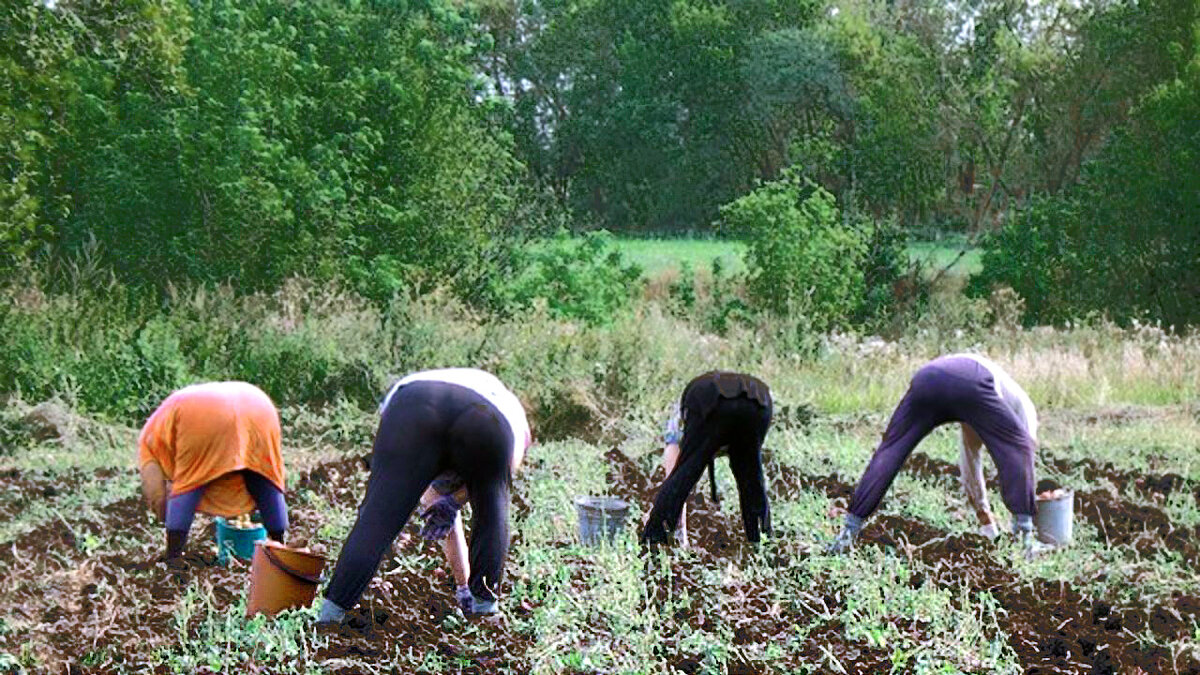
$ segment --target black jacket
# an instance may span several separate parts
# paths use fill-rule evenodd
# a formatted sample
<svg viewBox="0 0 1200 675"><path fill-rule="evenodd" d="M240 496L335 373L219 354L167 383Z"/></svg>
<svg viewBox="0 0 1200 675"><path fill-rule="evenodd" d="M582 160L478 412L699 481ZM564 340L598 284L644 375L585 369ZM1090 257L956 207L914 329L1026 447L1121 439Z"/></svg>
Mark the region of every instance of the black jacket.
<svg viewBox="0 0 1200 675"><path fill-rule="evenodd" d="M681 409L684 420L693 417L700 420L706 417L714 410L721 399L732 399L744 396L767 408L771 408L772 402L768 385L757 378L750 375L725 371L710 371L695 378L686 386L681 398Z"/></svg>

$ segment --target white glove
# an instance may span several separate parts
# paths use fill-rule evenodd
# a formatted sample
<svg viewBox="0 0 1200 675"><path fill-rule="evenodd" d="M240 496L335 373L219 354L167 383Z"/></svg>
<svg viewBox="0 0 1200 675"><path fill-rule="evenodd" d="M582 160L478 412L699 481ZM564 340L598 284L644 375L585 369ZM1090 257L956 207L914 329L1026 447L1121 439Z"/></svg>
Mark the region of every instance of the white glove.
<svg viewBox="0 0 1200 675"><path fill-rule="evenodd" d="M995 540L999 535L999 530L993 522L978 528L978 533L990 540Z"/></svg>

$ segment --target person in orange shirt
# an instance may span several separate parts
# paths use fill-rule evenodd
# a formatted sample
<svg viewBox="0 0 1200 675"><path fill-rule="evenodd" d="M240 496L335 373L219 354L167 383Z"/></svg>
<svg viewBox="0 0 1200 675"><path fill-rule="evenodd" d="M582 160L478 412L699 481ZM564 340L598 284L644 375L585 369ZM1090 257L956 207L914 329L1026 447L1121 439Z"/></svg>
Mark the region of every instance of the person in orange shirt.
<svg viewBox="0 0 1200 675"><path fill-rule="evenodd" d="M186 387L170 395L150 417L138 436L138 465L147 504L166 525L166 559L181 557L196 511L232 518L258 509L270 538L282 542L289 523L284 494L284 470L281 455L281 433L278 413L271 399L259 388L245 382L213 382Z"/></svg>

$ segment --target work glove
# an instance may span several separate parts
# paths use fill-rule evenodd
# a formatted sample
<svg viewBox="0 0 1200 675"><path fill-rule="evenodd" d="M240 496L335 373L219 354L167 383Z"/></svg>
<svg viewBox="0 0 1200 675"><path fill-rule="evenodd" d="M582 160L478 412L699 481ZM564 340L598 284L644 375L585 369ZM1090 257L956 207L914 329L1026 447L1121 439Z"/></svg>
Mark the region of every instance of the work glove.
<svg viewBox="0 0 1200 675"><path fill-rule="evenodd" d="M437 541L445 538L454 524L461 506L452 495L444 495L423 511L421 515L425 522L419 535L427 540Z"/></svg>
<svg viewBox="0 0 1200 675"><path fill-rule="evenodd" d="M455 594L456 601L458 606L464 615L472 613L473 604L473 596L467 585L457 587Z"/></svg>
<svg viewBox="0 0 1200 675"><path fill-rule="evenodd" d="M978 533L990 540L995 540L999 535L999 530L994 523L989 523L978 528Z"/></svg>
<svg viewBox="0 0 1200 675"><path fill-rule="evenodd" d="M831 554L842 554L852 549L864 524L864 520L848 512L845 517L845 522L841 531L838 535L825 549L826 553Z"/></svg>

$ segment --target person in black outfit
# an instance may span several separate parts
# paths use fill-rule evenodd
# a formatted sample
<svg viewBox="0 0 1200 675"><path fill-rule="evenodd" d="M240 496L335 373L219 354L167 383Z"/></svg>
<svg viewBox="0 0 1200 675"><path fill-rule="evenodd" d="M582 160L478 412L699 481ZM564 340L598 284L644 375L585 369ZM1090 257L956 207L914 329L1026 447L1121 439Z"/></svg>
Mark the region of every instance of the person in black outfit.
<svg viewBox="0 0 1200 675"><path fill-rule="evenodd" d="M746 537L752 543L758 542L761 534L771 534L769 502L765 487L761 461L762 446L771 421L772 403L769 386L751 375L713 370L693 379L684 390L679 405L682 433L678 441L678 460L670 462L672 441L670 425L666 434L668 474L656 495L653 506L644 524L640 539L643 544L655 545L666 542L679 524L687 498L707 467L711 475L715 457L722 451L726 452L736 481Z"/></svg>
<svg viewBox="0 0 1200 675"><path fill-rule="evenodd" d="M497 602L510 540L508 518L512 473L532 440L521 402L492 375L475 369L446 369L418 373L400 381L384 401L380 424L373 447L366 494L332 575L317 622L336 623L358 602L384 555L427 489L438 479L456 475L472 507L467 597L458 597L460 607L468 614L491 614L497 612ZM462 490L450 489L423 513L427 531L435 531L433 538L444 538L458 518Z"/></svg>

